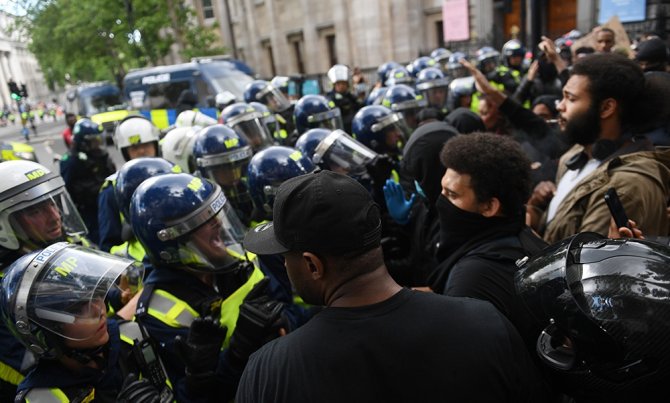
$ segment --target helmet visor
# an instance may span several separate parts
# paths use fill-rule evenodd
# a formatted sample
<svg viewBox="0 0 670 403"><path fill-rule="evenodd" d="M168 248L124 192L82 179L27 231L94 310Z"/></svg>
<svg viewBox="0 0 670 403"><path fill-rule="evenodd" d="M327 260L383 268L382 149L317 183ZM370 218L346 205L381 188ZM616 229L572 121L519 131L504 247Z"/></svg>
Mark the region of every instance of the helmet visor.
<svg viewBox="0 0 670 403"><path fill-rule="evenodd" d="M224 272L232 270L236 267L236 260L230 256L226 249L237 247L244 235L245 229L230 203L226 203L218 212L203 224L183 238L179 246L179 253L181 262L193 270L201 272Z"/></svg>
<svg viewBox="0 0 670 403"><path fill-rule="evenodd" d="M263 121L259 113L257 117L249 120L240 120L233 123L231 121L230 125L239 135L245 137L253 150L256 151L263 149L269 146L273 145L272 135Z"/></svg>
<svg viewBox="0 0 670 403"><path fill-rule="evenodd" d="M308 116L308 123L311 128L324 128L328 129L333 130L343 129L343 125L340 108L336 108L326 111L314 114Z"/></svg>
<svg viewBox="0 0 670 403"><path fill-rule="evenodd" d="M377 154L353 138L345 132L341 130L336 130L321 141L316 147L315 152L314 159L318 161L323 161L330 170L347 175L354 176L363 175L366 171L366 165L376 158Z"/></svg>
<svg viewBox="0 0 670 403"><path fill-rule="evenodd" d="M408 125L402 113L392 113L392 114L385 116L378 120L379 121L372 126L372 132L382 132L385 138L385 142L388 147L392 149L396 146L399 150L411 135L412 131Z"/></svg>
<svg viewBox="0 0 670 403"><path fill-rule="evenodd" d="M104 300L110 288L115 286L117 279L124 276L137 287L141 286L141 280L144 274L144 267L136 262L102 252L64 243L59 243L47 248L34 258L30 265L39 270L32 284L28 294L27 311L31 320L39 326L67 339L76 340L86 340L101 332L106 332L106 310ZM27 272L24 279L29 277Z"/></svg>
<svg viewBox="0 0 670 403"><path fill-rule="evenodd" d="M32 188L9 201L17 203L4 209L3 216L7 215L9 219L9 230L14 233L7 235L20 241L39 246L43 246L70 237L84 236L87 232L85 225L69 195L62 184L62 179L58 177Z"/></svg>
<svg viewBox="0 0 670 403"><path fill-rule="evenodd" d="M266 105L271 111L276 112L282 112L290 108L291 104L287 97L280 90L276 88L271 85L267 85L263 90L259 91L256 97L258 101Z"/></svg>

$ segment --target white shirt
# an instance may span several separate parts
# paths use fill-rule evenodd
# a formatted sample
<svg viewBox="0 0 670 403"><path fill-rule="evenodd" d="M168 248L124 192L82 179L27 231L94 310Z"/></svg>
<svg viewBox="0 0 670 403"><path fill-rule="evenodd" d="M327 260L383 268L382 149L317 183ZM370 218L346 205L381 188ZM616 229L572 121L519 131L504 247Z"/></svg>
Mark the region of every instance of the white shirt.
<svg viewBox="0 0 670 403"><path fill-rule="evenodd" d="M569 170L563 175L558 185L555 193L549 205L547 213L547 222L551 221L554 217L560 205L566 197L575 187L581 181L590 174L600 165L602 161L591 158L581 170Z"/></svg>

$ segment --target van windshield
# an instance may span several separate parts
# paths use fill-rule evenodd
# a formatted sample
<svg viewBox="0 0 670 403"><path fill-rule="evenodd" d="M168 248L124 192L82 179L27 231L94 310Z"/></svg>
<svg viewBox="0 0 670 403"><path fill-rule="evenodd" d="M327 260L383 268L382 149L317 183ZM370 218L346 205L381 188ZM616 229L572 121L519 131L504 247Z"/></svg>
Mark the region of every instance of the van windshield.
<svg viewBox="0 0 670 403"><path fill-rule="evenodd" d="M83 91L80 96L80 100L84 116L91 116L95 114L116 110L125 109L126 105L121 98L120 92L107 89L103 91Z"/></svg>
<svg viewBox="0 0 670 403"><path fill-rule="evenodd" d="M216 62L211 64L202 64L202 68L206 75L211 78L214 89L217 93L221 93L227 91L235 95L237 100L243 100L243 95L247 84L253 81L253 78L237 70L220 68L217 68Z"/></svg>

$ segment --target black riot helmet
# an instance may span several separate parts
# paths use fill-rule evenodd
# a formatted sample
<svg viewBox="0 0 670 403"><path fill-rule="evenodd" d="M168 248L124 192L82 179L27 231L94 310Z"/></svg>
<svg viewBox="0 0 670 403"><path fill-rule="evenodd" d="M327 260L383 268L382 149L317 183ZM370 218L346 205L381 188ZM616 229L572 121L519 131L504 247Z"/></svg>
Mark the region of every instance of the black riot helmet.
<svg viewBox="0 0 670 403"><path fill-rule="evenodd" d="M670 373L670 345L667 341L670 336L670 247L648 241L635 239L605 239L599 234L584 232L549 247L535 257L518 262L520 268L515 277L516 289L538 326L537 352L543 362L553 369L573 395L612 401L635 401L644 396L652 396L665 388L664 383Z"/></svg>

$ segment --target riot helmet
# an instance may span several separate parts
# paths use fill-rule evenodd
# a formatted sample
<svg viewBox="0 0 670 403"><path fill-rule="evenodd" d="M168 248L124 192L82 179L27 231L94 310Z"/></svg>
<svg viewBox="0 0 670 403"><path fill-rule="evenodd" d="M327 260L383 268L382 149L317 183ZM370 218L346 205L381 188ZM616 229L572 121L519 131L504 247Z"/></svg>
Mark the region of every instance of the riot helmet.
<svg viewBox="0 0 670 403"><path fill-rule="evenodd" d="M6 271L0 291L0 303L8 328L26 348L39 357L54 358L68 354L74 349L90 349L106 344L109 338L106 325L106 309L104 300L108 292L121 276L126 276L134 287L140 288L145 268L140 263L103 252L60 241L45 248L23 256L13 263Z"/></svg>
<svg viewBox="0 0 670 403"><path fill-rule="evenodd" d="M199 176L206 178L221 186L227 198L236 209L242 221L246 222L252 211L252 204L246 182L247 168L253 153L245 138L238 135L235 131L224 125L214 125L202 130L195 141L193 153Z"/></svg>
<svg viewBox="0 0 670 403"><path fill-rule="evenodd" d="M240 136L244 138L254 151L257 151L273 144L272 134L268 130L267 126L263 122L264 117L262 113L256 111L254 107L246 103L241 102L230 105L221 112L221 119L223 123L237 132Z"/></svg>
<svg viewBox="0 0 670 403"><path fill-rule="evenodd" d="M175 127L193 127L197 126L204 127L212 125L217 123L217 120L198 111L191 110L187 110L180 113L177 117L175 123Z"/></svg>
<svg viewBox="0 0 670 403"><path fill-rule="evenodd" d="M386 83L386 82L389 77L390 72L394 69L401 66L400 64L394 61L390 61L380 65L377 70L377 81L382 84Z"/></svg>
<svg viewBox="0 0 670 403"><path fill-rule="evenodd" d="M518 39L512 39L507 42L503 45L502 52L506 66L511 68L518 69L522 66L523 60L525 56L526 51L524 47Z"/></svg>
<svg viewBox="0 0 670 403"><path fill-rule="evenodd" d="M245 229L219 186L207 180L187 174L159 175L148 179L141 183L132 196L129 211L133 232L156 267L171 267L195 272L216 273L236 270L235 260L227 252L227 248L239 248L239 243L245 234Z"/></svg>
<svg viewBox="0 0 670 403"><path fill-rule="evenodd" d="M0 175L3 179L0 184L0 246L10 250L18 250L22 245L32 250L69 237L82 237L86 235L87 230L66 188L62 177L39 164L31 161L15 160L0 163Z"/></svg>
<svg viewBox="0 0 670 403"><path fill-rule="evenodd" d="M352 131L356 139L366 146L378 153L383 154L388 154L399 155L404 144L408 139L411 132L407 126L401 113L397 113L384 106L378 105L362 107L356 114L352 121Z"/></svg>
<svg viewBox="0 0 670 403"><path fill-rule="evenodd" d="M259 102L264 104L273 112L277 113L285 111L291 107L291 103L282 92L267 81L261 80L255 80L247 84L244 94L244 99L246 103L255 102Z"/></svg>
<svg viewBox="0 0 670 403"><path fill-rule="evenodd" d="M486 75L494 71L498 65L500 57L500 53L492 47L488 46L484 46L476 51L475 57L477 62L477 67L482 73Z"/></svg>
<svg viewBox="0 0 670 403"><path fill-rule="evenodd" d="M670 345L666 342L670 336L670 247L648 241L635 239L606 239L599 234L584 232L552 245L537 255L518 262L520 268L515 277L516 290L538 326L536 350L543 362L564 380L567 387L600 397L619 398L623 396L638 398L665 383L670 372Z"/></svg>
<svg viewBox="0 0 670 403"><path fill-rule="evenodd" d="M447 64L447 71L452 80L457 78L469 76L469 73L465 67L459 61L467 58L466 54L462 52L454 52L449 58Z"/></svg>
<svg viewBox="0 0 670 403"><path fill-rule="evenodd" d="M427 101L421 94L417 95L411 87L402 84L398 84L388 88L383 98L382 105L390 109L394 112L402 114L407 125L413 131L418 125L418 121L416 114L422 109L429 105Z"/></svg>
<svg viewBox="0 0 670 403"><path fill-rule="evenodd" d="M252 102L248 104L253 107L257 112L261 113L263 124L267 127L268 131L276 141L281 142L286 141L288 134L285 129L282 128L275 114L270 111L264 104L257 102Z"/></svg>
<svg viewBox="0 0 670 403"><path fill-rule="evenodd" d="M430 67L434 67L438 66L436 61L432 58L427 56L423 56L416 59L411 63L412 69L409 73L415 78L417 78L420 72L425 69Z"/></svg>
<svg viewBox="0 0 670 403"><path fill-rule="evenodd" d="M169 173L181 173L182 171L179 165L176 165L162 158L150 157L143 157L129 161L123 165L117 174L114 186L114 193L117 204L122 215L126 222L130 221L129 208L131 199L134 192L143 181L157 175Z"/></svg>
<svg viewBox="0 0 670 403"><path fill-rule="evenodd" d="M383 97L384 94L388 88L389 87L381 86L383 87L378 87L373 89L368 95L366 99L366 106L373 105L377 105L381 104Z"/></svg>
<svg viewBox="0 0 670 403"><path fill-rule="evenodd" d="M339 82L345 82L348 84L351 76L350 69L345 65L341 64L337 64L332 66L327 73L328 78L333 85Z"/></svg>
<svg viewBox="0 0 670 403"><path fill-rule="evenodd" d="M430 53L430 57L437 63L440 63L440 65L445 65L452 53L452 52L447 49L443 48L440 47L435 49Z"/></svg>
<svg viewBox="0 0 670 403"><path fill-rule="evenodd" d="M281 183L293 177L308 173L313 171L315 167L311 160L301 153L300 151L293 148L281 146L272 146L254 155L250 162L248 170L248 182L251 195L257 215L262 215L262 219L272 219L272 209L275 196Z"/></svg>
<svg viewBox="0 0 670 403"><path fill-rule="evenodd" d="M274 88L279 89L288 99L289 95L289 88L290 78L287 76L274 76L270 82L270 83Z"/></svg>
<svg viewBox="0 0 670 403"><path fill-rule="evenodd" d="M195 162L192 157L193 145L198 134L202 127L200 126L194 126L192 127L177 127L169 131L160 142L161 154L165 159L180 167L183 172L195 173Z"/></svg>
<svg viewBox="0 0 670 403"><path fill-rule="evenodd" d="M148 119L140 115L129 115L120 122L116 128L114 137L117 148L122 154L126 161L139 157L150 157L159 156L160 150L158 144L160 137L159 129ZM153 152L150 150L153 146Z"/></svg>
<svg viewBox="0 0 670 403"><path fill-rule="evenodd" d="M222 92L217 94L215 98L215 100L216 108L220 111L221 111L226 107L236 102L237 101L235 95L228 91L224 91Z"/></svg>
<svg viewBox="0 0 670 403"><path fill-rule="evenodd" d="M460 107L470 108L472 101L472 97L475 91L475 81L473 76L455 78L449 85L449 88L447 106L448 110L452 111Z"/></svg>
<svg viewBox="0 0 670 403"><path fill-rule="evenodd" d="M400 66L395 68L394 68L389 72L388 77L384 84L386 87L390 87L394 85L400 84L404 84L411 85L414 81L413 77L410 73L407 68Z"/></svg>
<svg viewBox="0 0 670 403"><path fill-rule="evenodd" d="M439 69L434 67L429 67L422 70L417 77L416 89L426 100L430 106L440 109L446 106L448 93L449 79L445 77L443 72Z"/></svg>
<svg viewBox="0 0 670 403"><path fill-rule="evenodd" d="M324 129L311 129L302 135L296 142L295 148L299 150L311 160L316 165L329 170L356 178L362 176L366 173L366 166L378 156L377 154L342 130L338 130L332 131Z"/></svg>
<svg viewBox="0 0 670 403"><path fill-rule="evenodd" d="M334 102L329 100L321 95L305 95L296 103L294 111L294 118L297 131L300 135L312 128L326 128L334 130L343 128L343 125L340 108L336 107Z"/></svg>
<svg viewBox="0 0 670 403"><path fill-rule="evenodd" d="M98 124L87 118L81 118L75 124L73 130L73 144L74 150L88 154L100 154L104 153L103 146L103 134L104 130L101 124Z"/></svg>

